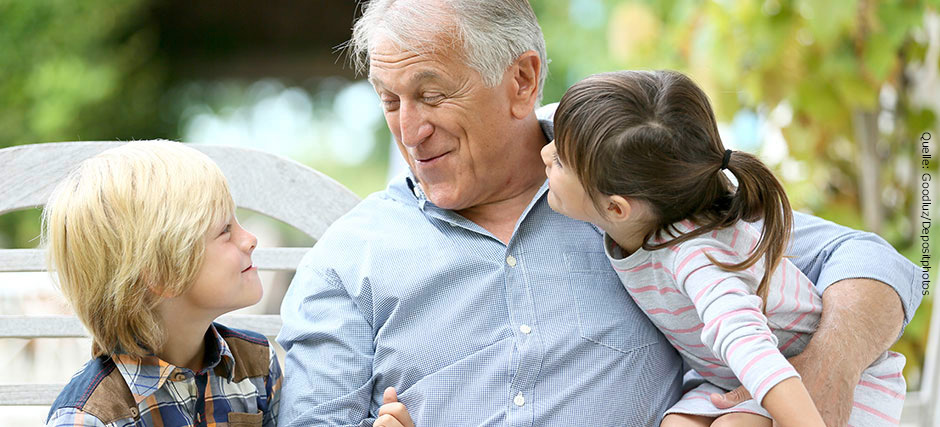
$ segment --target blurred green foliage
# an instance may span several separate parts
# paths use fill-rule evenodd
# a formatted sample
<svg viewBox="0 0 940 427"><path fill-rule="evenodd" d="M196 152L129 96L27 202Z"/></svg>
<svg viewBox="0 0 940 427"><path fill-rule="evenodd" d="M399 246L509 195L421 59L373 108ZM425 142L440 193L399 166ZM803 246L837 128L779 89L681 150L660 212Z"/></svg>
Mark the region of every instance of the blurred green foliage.
<svg viewBox="0 0 940 427"><path fill-rule="evenodd" d="M675 69L690 75L710 96L720 122L731 122L743 111L768 116L783 105L790 116L780 129L786 141L789 164L798 166L798 173L782 174L794 207L851 227L877 231L914 262L921 260L917 238L919 195L921 131L937 131L937 111L911 101L913 86L908 67L924 63L927 50L925 37L914 37L923 28L926 10L938 11L939 1L901 0L820 2L812 0L699 1L695 0L541 0L532 2L547 38L551 71L544 102L556 102L567 87L589 74L618 69ZM927 299L895 348L908 356L907 373L917 373L922 366L931 302ZM937 172L936 160L927 172ZM783 164L772 164L780 173Z"/></svg>
<svg viewBox="0 0 940 427"><path fill-rule="evenodd" d="M146 3L139 0L90 0L77 2L61 0L38 0L34 1L0 0L0 112L0 147L34 143L74 140L104 140L166 137L174 132L175 121L159 120L158 109L165 79L153 34L143 19ZM34 239L38 234L38 214L34 211L23 211L0 216L0 247L35 247Z"/></svg>

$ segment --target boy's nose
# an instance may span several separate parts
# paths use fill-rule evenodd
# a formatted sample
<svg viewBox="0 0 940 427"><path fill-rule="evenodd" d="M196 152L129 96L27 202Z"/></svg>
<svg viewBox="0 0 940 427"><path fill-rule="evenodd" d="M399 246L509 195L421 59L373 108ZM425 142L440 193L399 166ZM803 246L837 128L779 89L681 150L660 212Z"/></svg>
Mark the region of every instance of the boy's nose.
<svg viewBox="0 0 940 427"><path fill-rule="evenodd" d="M242 241L243 249L246 253L251 254L256 247L258 242L257 237L252 233L246 230L244 230L245 235Z"/></svg>

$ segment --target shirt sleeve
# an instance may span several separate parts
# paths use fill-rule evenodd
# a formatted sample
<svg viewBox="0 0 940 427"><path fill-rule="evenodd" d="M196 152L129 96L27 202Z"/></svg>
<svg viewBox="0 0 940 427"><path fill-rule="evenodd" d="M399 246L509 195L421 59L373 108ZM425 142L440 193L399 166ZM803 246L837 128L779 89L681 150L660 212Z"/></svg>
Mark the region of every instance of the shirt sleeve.
<svg viewBox="0 0 940 427"><path fill-rule="evenodd" d="M46 423L46 427L107 427L104 423L96 417L79 409L70 407L65 407L59 409L52 413Z"/></svg>
<svg viewBox="0 0 940 427"><path fill-rule="evenodd" d="M855 278L873 279L889 285L899 295L904 311L904 328L911 321L923 297L918 279L918 268L911 262L900 254L887 242L876 234L852 229L806 214L795 212L793 234L790 247L786 254L792 256L791 261L814 283L821 294L830 285L841 280Z"/></svg>
<svg viewBox="0 0 940 427"><path fill-rule="evenodd" d="M270 344L269 349L269 361L270 359L269 373L265 380L265 384L267 400L267 410L264 415L263 426L268 427L273 427L277 425L280 397L280 393L283 377L279 361L274 346Z"/></svg>
<svg viewBox="0 0 940 427"><path fill-rule="evenodd" d="M372 362L374 354L372 328L338 278L332 270L315 268L310 262L317 257L316 250L311 250L300 264L281 306L283 325L276 341L286 350L285 373L280 401L279 424L283 426L329 425L334 426L372 426L374 419L370 418L370 408L374 382L372 375Z"/></svg>
<svg viewBox="0 0 940 427"><path fill-rule="evenodd" d="M761 403L769 390L784 379L800 376L777 348L777 339L772 333L762 312L762 300L754 292L760 279L746 271L732 272L723 270L708 259L707 254L722 262L741 262L744 258L725 248L689 242L681 247L675 258L674 270L679 289L690 298L702 322L701 338L704 345L711 349L714 355L732 369L738 379L757 401Z"/></svg>

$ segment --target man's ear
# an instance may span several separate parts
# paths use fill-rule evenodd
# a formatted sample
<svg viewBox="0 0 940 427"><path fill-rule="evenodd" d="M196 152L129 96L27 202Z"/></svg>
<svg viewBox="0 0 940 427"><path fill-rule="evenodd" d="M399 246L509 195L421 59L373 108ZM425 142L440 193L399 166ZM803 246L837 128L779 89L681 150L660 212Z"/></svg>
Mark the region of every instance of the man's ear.
<svg viewBox="0 0 940 427"><path fill-rule="evenodd" d="M634 207L629 200L621 196L616 195L612 196L606 196L605 202L607 205L604 213L606 214L608 220L613 223L623 222L628 220L634 213Z"/></svg>
<svg viewBox="0 0 940 427"><path fill-rule="evenodd" d="M522 119L531 114L534 109L535 103L538 97L539 90L540 76L543 71L540 57L537 52L530 50L521 54L510 68L508 77L512 79L510 87L510 92L511 112L514 118L518 119Z"/></svg>

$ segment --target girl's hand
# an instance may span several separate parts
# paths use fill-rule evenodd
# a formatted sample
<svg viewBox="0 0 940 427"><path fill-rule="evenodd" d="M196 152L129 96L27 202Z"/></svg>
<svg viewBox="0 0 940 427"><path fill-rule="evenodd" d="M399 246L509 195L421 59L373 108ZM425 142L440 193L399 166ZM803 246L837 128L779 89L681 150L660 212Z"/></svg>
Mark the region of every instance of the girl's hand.
<svg viewBox="0 0 940 427"><path fill-rule="evenodd" d="M389 387L384 391L383 398L383 404L379 410L379 416L373 423L373 427L415 427L406 407L402 403L398 402L397 393L395 387Z"/></svg>

